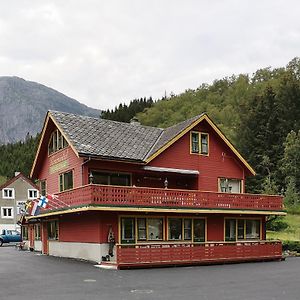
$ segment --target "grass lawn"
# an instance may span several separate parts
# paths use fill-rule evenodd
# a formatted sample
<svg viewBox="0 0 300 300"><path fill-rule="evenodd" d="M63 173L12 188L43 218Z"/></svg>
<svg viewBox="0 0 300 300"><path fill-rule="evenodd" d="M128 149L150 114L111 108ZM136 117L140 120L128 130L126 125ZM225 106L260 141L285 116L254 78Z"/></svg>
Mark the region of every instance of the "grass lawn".
<svg viewBox="0 0 300 300"><path fill-rule="evenodd" d="M289 241L300 241L300 215L298 214L287 214L286 218L285 216L285 221L288 223L289 227L283 231L277 231L279 232L271 231L267 231L267 239L277 239L285 241L291 240Z"/></svg>

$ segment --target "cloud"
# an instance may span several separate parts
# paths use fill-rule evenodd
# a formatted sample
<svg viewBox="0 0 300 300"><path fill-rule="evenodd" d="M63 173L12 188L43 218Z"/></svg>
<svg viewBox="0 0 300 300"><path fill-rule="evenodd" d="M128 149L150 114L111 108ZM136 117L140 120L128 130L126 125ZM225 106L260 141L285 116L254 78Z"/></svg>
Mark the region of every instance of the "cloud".
<svg viewBox="0 0 300 300"><path fill-rule="evenodd" d="M259 68L270 66L276 67L286 65L288 61L299 54L300 46L298 17L300 5L297 1L261 0L244 1L230 0L166 1L151 0L103 1L93 0L37 1L13 0L9 2L3 1L0 5L0 75L15 75L47 85L93 107L102 109L111 108L122 102L127 102L133 98L146 96L161 97L165 91L178 93L190 88L195 88L202 83L234 74L252 72Z"/></svg>

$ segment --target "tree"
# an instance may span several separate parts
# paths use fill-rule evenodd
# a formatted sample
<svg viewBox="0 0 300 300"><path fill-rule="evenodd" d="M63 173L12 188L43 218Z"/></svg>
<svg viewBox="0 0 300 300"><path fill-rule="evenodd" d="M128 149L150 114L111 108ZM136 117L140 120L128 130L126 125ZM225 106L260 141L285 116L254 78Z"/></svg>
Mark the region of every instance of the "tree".
<svg viewBox="0 0 300 300"><path fill-rule="evenodd" d="M293 129L287 136L284 145L284 153L283 157L281 161L281 170L284 176L285 176L285 180L291 191L295 189L296 192L300 192L300 129L297 134Z"/></svg>

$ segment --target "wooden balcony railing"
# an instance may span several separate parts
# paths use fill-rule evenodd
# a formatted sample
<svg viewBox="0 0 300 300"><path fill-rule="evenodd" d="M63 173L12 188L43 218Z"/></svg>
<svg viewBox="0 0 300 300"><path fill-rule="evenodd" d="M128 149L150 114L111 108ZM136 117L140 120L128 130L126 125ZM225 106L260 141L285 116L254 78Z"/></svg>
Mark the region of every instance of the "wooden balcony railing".
<svg viewBox="0 0 300 300"><path fill-rule="evenodd" d="M228 209L278 211L283 210L283 202L281 196L260 195L248 194L238 194L211 192L207 192L195 190L184 190L162 189L142 187L132 187L112 186L91 184L57 194L60 204L56 207L69 206L71 207L85 205L97 205L123 207L148 207L171 208L212 209ZM56 205L51 206L55 208Z"/></svg>
<svg viewBox="0 0 300 300"><path fill-rule="evenodd" d="M191 244L187 243L175 244L171 243L132 245L117 245L117 263L119 267L144 265L197 264L217 263L228 262L263 260L274 260L282 258L282 245L280 241L254 241L252 242L237 242L233 243L217 242L212 242L200 244Z"/></svg>

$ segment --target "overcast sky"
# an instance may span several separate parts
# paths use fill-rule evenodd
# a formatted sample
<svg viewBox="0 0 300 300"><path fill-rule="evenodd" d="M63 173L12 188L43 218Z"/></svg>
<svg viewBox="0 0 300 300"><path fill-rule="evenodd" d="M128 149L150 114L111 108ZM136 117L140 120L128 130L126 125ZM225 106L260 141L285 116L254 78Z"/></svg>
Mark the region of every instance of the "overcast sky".
<svg viewBox="0 0 300 300"><path fill-rule="evenodd" d="M155 99L172 92L176 94L190 88L196 88L203 83L210 83L214 80L240 73L247 73L251 74L259 68L284 66L293 58L300 55L300 1L282 0L180 0L135 0L106 0L12 0L6 1L0 0L0 76L17 76L44 84L55 89L92 107L102 109L112 108L122 102L128 103L131 99L151 96Z"/></svg>

